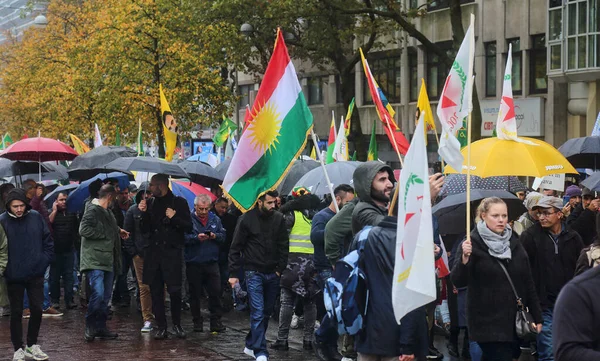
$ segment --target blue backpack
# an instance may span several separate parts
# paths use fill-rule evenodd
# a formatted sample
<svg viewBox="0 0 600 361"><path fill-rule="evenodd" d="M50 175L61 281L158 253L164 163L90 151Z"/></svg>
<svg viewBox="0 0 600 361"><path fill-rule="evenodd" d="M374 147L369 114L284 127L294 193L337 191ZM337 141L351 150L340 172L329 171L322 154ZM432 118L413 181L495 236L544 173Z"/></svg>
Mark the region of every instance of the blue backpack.
<svg viewBox="0 0 600 361"><path fill-rule="evenodd" d="M324 301L327 312L330 318L337 321L338 334L344 334L355 335L362 329L368 303L369 295L367 279L365 274L361 268L359 263L361 259L366 241L372 227L368 226L363 229L358 235L357 244L357 249L351 252L343 258L337 261L336 264L333 277L327 279L324 288Z"/></svg>

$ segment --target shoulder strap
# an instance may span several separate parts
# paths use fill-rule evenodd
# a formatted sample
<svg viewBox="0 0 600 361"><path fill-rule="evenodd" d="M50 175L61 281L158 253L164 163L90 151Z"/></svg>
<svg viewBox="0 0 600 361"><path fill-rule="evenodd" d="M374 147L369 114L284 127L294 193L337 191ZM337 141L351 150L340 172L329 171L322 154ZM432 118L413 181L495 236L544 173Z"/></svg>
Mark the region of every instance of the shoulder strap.
<svg viewBox="0 0 600 361"><path fill-rule="evenodd" d="M501 267L505 274L510 284L514 294L516 298L518 303L522 302L521 301L520 297L518 295L515 287L509 274L506 269L504 265L500 260L496 259L498 263Z"/></svg>

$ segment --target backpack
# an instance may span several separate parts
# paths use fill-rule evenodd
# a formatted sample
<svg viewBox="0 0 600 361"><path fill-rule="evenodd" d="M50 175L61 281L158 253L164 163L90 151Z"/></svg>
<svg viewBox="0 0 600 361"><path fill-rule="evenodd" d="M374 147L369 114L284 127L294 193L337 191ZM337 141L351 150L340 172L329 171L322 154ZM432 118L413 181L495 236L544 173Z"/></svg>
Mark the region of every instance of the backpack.
<svg viewBox="0 0 600 361"><path fill-rule="evenodd" d="M362 329L367 308L369 296L368 285L366 275L359 265L364 251L364 247L369 234L372 227L368 226L363 229L357 236L357 249L349 253L344 257L336 262L334 275L326 280L324 288L324 301L327 313L332 320L336 320L338 333L343 334L355 335Z"/></svg>

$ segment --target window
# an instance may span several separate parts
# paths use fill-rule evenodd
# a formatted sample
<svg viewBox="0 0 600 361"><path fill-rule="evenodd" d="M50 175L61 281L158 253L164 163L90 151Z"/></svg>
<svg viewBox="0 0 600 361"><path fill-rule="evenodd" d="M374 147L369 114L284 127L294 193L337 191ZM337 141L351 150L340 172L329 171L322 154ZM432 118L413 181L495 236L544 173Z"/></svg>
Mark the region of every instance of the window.
<svg viewBox="0 0 600 361"><path fill-rule="evenodd" d="M496 49L496 43L494 42L484 43L485 51L485 79L486 97L496 97L496 68L497 64Z"/></svg>
<svg viewBox="0 0 600 361"><path fill-rule="evenodd" d="M547 62L546 58L547 54L544 34L532 36L532 48L530 51L530 69L529 67L530 80L529 93L534 94L547 93Z"/></svg>
<svg viewBox="0 0 600 361"><path fill-rule="evenodd" d="M417 9L418 7L418 2L420 1L416 0L410 0L410 1L409 5L410 9Z"/></svg>
<svg viewBox="0 0 600 361"><path fill-rule="evenodd" d="M514 95L522 95L522 52L520 46L520 41L519 37L514 39L508 39L507 43L512 45L512 67L511 71L512 85Z"/></svg>
<svg viewBox="0 0 600 361"><path fill-rule="evenodd" d="M316 105L323 104L323 85L325 77L310 77L307 79L308 93L308 105Z"/></svg>
<svg viewBox="0 0 600 361"><path fill-rule="evenodd" d="M434 1L430 1L427 7L428 11L444 9L449 7L449 0L432 0ZM476 0L461 0L460 3L462 4L471 3L475 1Z"/></svg>
<svg viewBox="0 0 600 361"><path fill-rule="evenodd" d="M388 57L371 60L368 61L371 72L375 80L378 84L389 103L400 103L400 90L401 86L400 77L400 59L399 55L394 57ZM371 104L373 103L368 84L365 80L363 87L363 91L365 103Z"/></svg>
<svg viewBox="0 0 600 361"><path fill-rule="evenodd" d="M238 103L238 109L244 109L247 105L252 106L252 104L250 104L250 92L255 89L254 88L254 84L250 84L246 85L239 85L238 88L238 95L241 97Z"/></svg>
<svg viewBox="0 0 600 361"><path fill-rule="evenodd" d="M408 55L409 75L410 89L409 97L409 101L414 102L418 100L419 89L418 70L418 56L416 48L408 48Z"/></svg>
<svg viewBox="0 0 600 361"><path fill-rule="evenodd" d="M438 55L433 53L429 52L427 56L427 87L429 98L434 100L438 100L445 83L445 80L449 73L450 68L449 65L439 59ZM448 42L436 43L443 51L445 51L449 58L453 61L456 55L456 51L453 50L451 41L446 41Z"/></svg>

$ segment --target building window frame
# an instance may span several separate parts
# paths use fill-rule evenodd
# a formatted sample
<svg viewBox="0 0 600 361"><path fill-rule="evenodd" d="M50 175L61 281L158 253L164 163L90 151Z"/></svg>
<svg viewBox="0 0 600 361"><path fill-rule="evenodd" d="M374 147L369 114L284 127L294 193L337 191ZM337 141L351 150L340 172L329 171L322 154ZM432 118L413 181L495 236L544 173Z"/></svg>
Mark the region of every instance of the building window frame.
<svg viewBox="0 0 600 361"><path fill-rule="evenodd" d="M449 8L449 0L433 0L428 3L427 8L428 11L432 11L445 9ZM462 5L475 2L475 0L460 0L460 4Z"/></svg>
<svg viewBox="0 0 600 361"><path fill-rule="evenodd" d="M513 38L511 39L507 39L507 51L508 49L508 44L512 44L512 64L511 75L512 83L513 95L523 95L523 59L522 52L520 44L520 38ZM505 58L507 58L508 54L505 54Z"/></svg>
<svg viewBox="0 0 600 361"><path fill-rule="evenodd" d="M546 34L537 34L531 36L531 48L529 51L529 94L546 94L548 91L547 62L546 55L547 57ZM539 77L543 74L543 77Z"/></svg>
<svg viewBox="0 0 600 361"><path fill-rule="evenodd" d="M326 76L313 76L311 77L307 77L307 103L309 106L316 105L324 105L324 91L325 87L324 87Z"/></svg>
<svg viewBox="0 0 600 361"><path fill-rule="evenodd" d="M418 101L419 90L418 69L418 52L417 48L409 47L407 53L408 58L409 74L409 102L414 102Z"/></svg>
<svg viewBox="0 0 600 361"><path fill-rule="evenodd" d="M373 76L389 103L401 103L401 61L399 53L392 53L386 52L384 53L376 53L368 55L368 61L371 72ZM365 104L373 104L373 101L367 81L363 81L363 98Z"/></svg>
<svg viewBox="0 0 600 361"><path fill-rule="evenodd" d="M244 84L242 85L238 85L238 94L240 97L238 101L238 109L245 109L247 105L251 107L250 100L250 92L254 90L254 84Z"/></svg>
<svg viewBox="0 0 600 361"><path fill-rule="evenodd" d="M438 56L434 53L428 51L427 56L427 90L430 100L438 100L443 89L445 82L450 70L450 66L440 60ZM450 59L455 59L456 55L456 51L454 50L452 41L446 41L444 42L436 43L436 45L446 52Z"/></svg>
<svg viewBox="0 0 600 361"><path fill-rule="evenodd" d="M497 46L495 41L484 43L485 55L485 91L486 97L497 97Z"/></svg>

